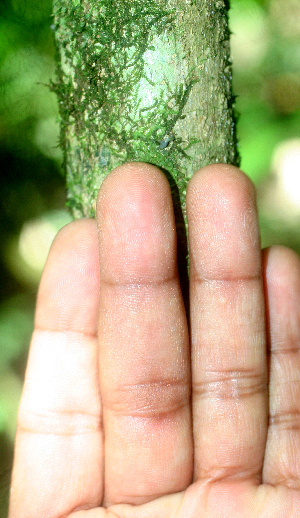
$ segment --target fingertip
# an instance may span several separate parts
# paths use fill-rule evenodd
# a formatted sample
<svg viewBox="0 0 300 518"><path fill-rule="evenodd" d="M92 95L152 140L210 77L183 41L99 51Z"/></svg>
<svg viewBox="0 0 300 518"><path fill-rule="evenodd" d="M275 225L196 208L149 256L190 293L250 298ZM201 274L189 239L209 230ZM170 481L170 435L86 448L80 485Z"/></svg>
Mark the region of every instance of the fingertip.
<svg viewBox="0 0 300 518"><path fill-rule="evenodd" d="M300 259L298 254L292 249L286 246L282 245L273 245L264 249L263 252L264 256L269 259L271 258L274 262L283 263L281 262L287 263L291 263L295 267L300 264Z"/></svg>
<svg viewBox="0 0 300 518"><path fill-rule="evenodd" d="M201 194L206 190L209 194L217 191L226 195L228 193L234 193L235 196L238 195L255 197L255 186L249 177L241 170L237 167L229 164L214 163L203 167L196 172L189 181L187 191L187 204L193 203L193 201L199 197L199 191Z"/></svg>
<svg viewBox="0 0 300 518"><path fill-rule="evenodd" d="M54 249L55 251L59 249L63 249L70 246L86 247L90 243L94 242L97 232L95 220L92 218L83 218L72 221L61 228L56 235L51 246L50 253Z"/></svg>
<svg viewBox="0 0 300 518"><path fill-rule="evenodd" d="M293 286L296 290L296 286L300 290L300 257L293 249L280 245L275 245L263 250L263 267L266 281L273 289L281 291L283 287L288 285Z"/></svg>
<svg viewBox="0 0 300 518"><path fill-rule="evenodd" d="M284 246L277 245L263 250L263 274L265 290L265 297L267 320L267 326L269 337L270 346L274 349L285 342L282 338L282 331L288 336L287 343L292 335L296 337L295 342L298 341L299 334L298 330L299 326L299 314L298 314L300 291L300 259L297 253L290 249Z"/></svg>
<svg viewBox="0 0 300 518"><path fill-rule="evenodd" d="M174 270L176 238L174 217L171 192L167 178L158 168L150 164L139 162L132 162L120 166L111 172L104 181L99 191L97 207L97 218L99 234L101 279L114 279L114 282L137 279L164 275L168 269Z"/></svg>
<svg viewBox="0 0 300 518"><path fill-rule="evenodd" d="M92 219L82 219L71 222L60 230L53 241L39 286L35 322L36 328L59 331L65 330L81 331L94 334L97 320L97 311L99 284L98 243L96 222ZM80 299L81 304L77 305Z"/></svg>
<svg viewBox="0 0 300 518"><path fill-rule="evenodd" d="M218 175L224 176L228 175L229 176L236 177L245 178L245 180L250 182L251 186L253 184L251 180L246 173L245 173L238 167L231 164L219 163L212 163L204 166L195 172L189 183L193 183L197 176L198 175L207 175L220 176Z"/></svg>
<svg viewBox="0 0 300 518"><path fill-rule="evenodd" d="M218 276L248 276L261 274L261 260L260 239L257 212L255 190L251 180L235 166L224 164L212 164L197 171L189 184L187 192L187 214L189 230L190 257L201 257L202 267L205 263L206 272Z"/></svg>
<svg viewBox="0 0 300 518"><path fill-rule="evenodd" d="M98 216L104 212L102 211L111 210L109 205L106 209L106 204L114 203L114 197L119 195L121 193L135 187L135 189L142 188L146 185L152 187L160 192L164 187L168 192L169 185L165 175L163 173L159 168L151 164L142 162L128 162L117 167L108 174L100 187L97 199L97 212Z"/></svg>

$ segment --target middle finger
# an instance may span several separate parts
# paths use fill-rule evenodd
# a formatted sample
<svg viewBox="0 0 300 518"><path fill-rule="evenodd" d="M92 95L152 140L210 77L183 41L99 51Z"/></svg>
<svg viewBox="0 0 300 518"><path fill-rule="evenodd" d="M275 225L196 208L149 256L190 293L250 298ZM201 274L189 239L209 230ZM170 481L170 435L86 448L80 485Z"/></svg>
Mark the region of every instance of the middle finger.
<svg viewBox="0 0 300 518"><path fill-rule="evenodd" d="M134 163L124 165L110 174L100 191L98 212L100 236L100 308L99 331L100 353L100 387L102 396L105 443L105 505L122 502L135 504L142 503L163 495L185 489L191 479L192 469L192 444L190 410L190 374L187 325L176 264L176 236L171 194L166 178L157 168L144 164Z"/></svg>

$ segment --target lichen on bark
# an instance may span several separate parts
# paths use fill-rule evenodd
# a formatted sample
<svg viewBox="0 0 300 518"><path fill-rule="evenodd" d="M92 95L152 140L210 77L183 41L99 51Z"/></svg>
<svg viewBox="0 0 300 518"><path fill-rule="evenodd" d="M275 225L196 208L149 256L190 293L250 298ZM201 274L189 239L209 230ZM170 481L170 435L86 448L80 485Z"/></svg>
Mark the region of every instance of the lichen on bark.
<svg viewBox="0 0 300 518"><path fill-rule="evenodd" d="M165 171L174 187L179 189L182 207L185 212L185 196L187 181L197 169L211 162L239 163L235 133L234 98L231 87L231 68L227 14L229 2L210 0L54 0L53 8L57 54L57 79L53 86L58 95L61 120L61 134L68 191L68 203L75 217L94 216L97 192L105 176L116 166L127 161L144 161L158 166Z"/></svg>

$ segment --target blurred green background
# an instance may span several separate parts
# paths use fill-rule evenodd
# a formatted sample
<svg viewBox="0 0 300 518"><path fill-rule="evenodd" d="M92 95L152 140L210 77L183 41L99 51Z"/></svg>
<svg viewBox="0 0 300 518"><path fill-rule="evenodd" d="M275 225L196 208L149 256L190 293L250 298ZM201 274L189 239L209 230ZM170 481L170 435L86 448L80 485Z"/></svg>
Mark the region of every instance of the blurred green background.
<svg viewBox="0 0 300 518"><path fill-rule="evenodd" d="M0 162L1 170L0 213L1 252L0 257L1 278L0 309L0 474L0 502L4 501L11 462L17 410L20 396L33 320L36 289L50 244L57 230L71 219L64 207L65 199L64 180L60 172L61 152L57 146L59 130L56 98L46 85L55 77L54 48L50 0L1 0L0 9ZM238 132L243 169L257 184L263 246L278 243L285 244L300 252L300 6L300 0L231 0L230 23L232 42L234 90L237 95L236 107L239 114Z"/></svg>

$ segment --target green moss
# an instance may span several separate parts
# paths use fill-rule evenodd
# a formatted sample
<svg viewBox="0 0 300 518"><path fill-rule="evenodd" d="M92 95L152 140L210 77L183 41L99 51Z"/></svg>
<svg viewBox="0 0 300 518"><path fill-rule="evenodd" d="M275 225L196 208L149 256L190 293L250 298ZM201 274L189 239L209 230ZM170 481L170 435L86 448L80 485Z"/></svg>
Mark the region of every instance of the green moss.
<svg viewBox="0 0 300 518"><path fill-rule="evenodd" d="M197 15L200 20L204 12L203 2L190 2L189 12L184 1L181 7L179 1L171 8L172 2L155 0L54 0L55 34L58 52L57 82L52 86L58 95L61 119L61 141L65 155L64 165L69 193L68 203L75 217L94 215L97 192L104 177L116 166L127 161L141 161L153 163L170 173L180 192L183 206L187 180L190 175L188 163L197 154L201 156L200 165L211 158L210 143L200 139L195 129L185 132L182 123L192 109L191 97L205 72L205 63L208 59L206 45L199 45L199 55L193 56L185 25L179 20L185 10L191 19ZM219 15L208 11L208 19L215 24L224 17L226 10L225 2L215 2ZM216 53L213 47L209 53ZM194 34L196 44L198 36Z"/></svg>

